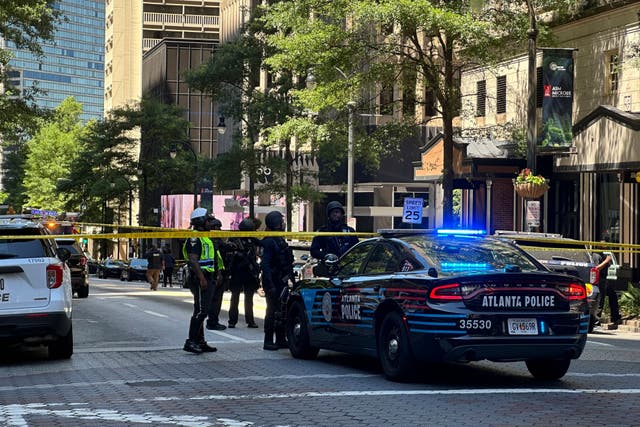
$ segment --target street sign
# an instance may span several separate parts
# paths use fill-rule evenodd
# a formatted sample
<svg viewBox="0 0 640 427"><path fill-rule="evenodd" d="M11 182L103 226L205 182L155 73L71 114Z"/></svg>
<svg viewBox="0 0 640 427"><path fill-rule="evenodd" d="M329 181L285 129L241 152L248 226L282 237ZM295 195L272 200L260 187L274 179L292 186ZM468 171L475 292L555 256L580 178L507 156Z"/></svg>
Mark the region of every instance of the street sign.
<svg viewBox="0 0 640 427"><path fill-rule="evenodd" d="M404 223L421 224L422 222L423 198L405 198L402 218L402 222Z"/></svg>

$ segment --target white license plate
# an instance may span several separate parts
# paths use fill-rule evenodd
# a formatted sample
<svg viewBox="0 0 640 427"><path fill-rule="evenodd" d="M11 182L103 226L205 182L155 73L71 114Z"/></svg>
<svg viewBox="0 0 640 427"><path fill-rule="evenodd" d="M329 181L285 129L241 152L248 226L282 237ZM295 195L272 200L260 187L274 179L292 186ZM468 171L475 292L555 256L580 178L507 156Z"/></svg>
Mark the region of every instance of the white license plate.
<svg viewBox="0 0 640 427"><path fill-rule="evenodd" d="M537 319L533 318L507 318L508 334L511 335L538 335L538 328Z"/></svg>

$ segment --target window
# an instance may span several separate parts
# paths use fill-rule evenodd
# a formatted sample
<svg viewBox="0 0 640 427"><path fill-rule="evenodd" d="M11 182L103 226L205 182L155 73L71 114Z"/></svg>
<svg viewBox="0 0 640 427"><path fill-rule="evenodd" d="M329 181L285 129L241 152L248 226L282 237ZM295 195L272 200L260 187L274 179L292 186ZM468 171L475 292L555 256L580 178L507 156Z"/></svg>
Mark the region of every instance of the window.
<svg viewBox="0 0 640 427"><path fill-rule="evenodd" d="M386 86L382 88L380 95L380 113L384 115L393 115L393 86Z"/></svg>
<svg viewBox="0 0 640 427"><path fill-rule="evenodd" d="M339 275L342 277L351 276L359 273L363 263L366 259L369 252L372 248L372 244L363 244L350 250L341 260L339 270Z"/></svg>
<svg viewBox="0 0 640 427"><path fill-rule="evenodd" d="M608 52L606 55L607 67L607 89L608 93L613 93L617 92L619 83L620 60L618 50Z"/></svg>
<svg viewBox="0 0 640 427"><path fill-rule="evenodd" d="M496 113L499 114L506 113L506 76L498 76L496 81L497 87L496 97L497 101L496 106Z"/></svg>
<svg viewBox="0 0 640 427"><path fill-rule="evenodd" d="M392 273L397 270L397 263L393 251L385 245L379 245L374 250L365 267L364 274L375 274Z"/></svg>
<svg viewBox="0 0 640 427"><path fill-rule="evenodd" d="M476 117L484 117L486 110L486 80L482 80L476 82L477 86L476 95L477 99L476 110Z"/></svg>

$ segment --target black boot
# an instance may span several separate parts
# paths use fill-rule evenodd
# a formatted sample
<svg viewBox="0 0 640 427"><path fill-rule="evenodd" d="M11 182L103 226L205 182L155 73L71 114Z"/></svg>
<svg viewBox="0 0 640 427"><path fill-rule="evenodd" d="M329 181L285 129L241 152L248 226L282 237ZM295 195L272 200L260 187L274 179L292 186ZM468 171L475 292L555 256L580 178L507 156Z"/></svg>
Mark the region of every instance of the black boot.
<svg viewBox="0 0 640 427"><path fill-rule="evenodd" d="M265 334L263 349L266 350L270 351L274 351L279 349L279 346L273 342L273 334Z"/></svg>
<svg viewBox="0 0 640 427"><path fill-rule="evenodd" d="M279 349L281 349L288 348L288 344L285 337L284 332L277 331L276 334L276 340L275 345L277 345Z"/></svg>

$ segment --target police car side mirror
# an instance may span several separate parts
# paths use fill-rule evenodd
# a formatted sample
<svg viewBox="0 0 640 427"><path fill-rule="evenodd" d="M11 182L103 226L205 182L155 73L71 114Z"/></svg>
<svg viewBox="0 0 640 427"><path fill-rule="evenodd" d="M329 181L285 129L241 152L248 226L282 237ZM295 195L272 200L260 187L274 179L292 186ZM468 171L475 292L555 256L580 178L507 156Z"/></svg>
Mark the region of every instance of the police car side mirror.
<svg viewBox="0 0 640 427"><path fill-rule="evenodd" d="M59 259L64 262L68 261L70 259L71 253L68 249L64 248L57 248L56 252Z"/></svg>
<svg viewBox="0 0 640 427"><path fill-rule="evenodd" d="M437 278L438 276L437 270L435 268L431 267L427 270L427 275L430 277Z"/></svg>
<svg viewBox="0 0 640 427"><path fill-rule="evenodd" d="M329 275L334 275L337 273L338 269L338 256L330 253L330 254L325 255L323 259L322 264L327 268Z"/></svg>

